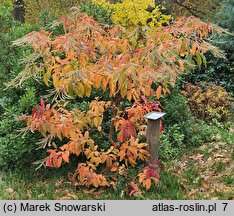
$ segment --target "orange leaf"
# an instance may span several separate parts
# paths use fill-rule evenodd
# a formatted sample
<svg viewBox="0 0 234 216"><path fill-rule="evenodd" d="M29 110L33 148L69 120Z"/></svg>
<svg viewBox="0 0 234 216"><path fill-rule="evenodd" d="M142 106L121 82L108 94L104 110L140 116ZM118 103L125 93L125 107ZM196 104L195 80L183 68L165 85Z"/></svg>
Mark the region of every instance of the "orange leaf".
<svg viewBox="0 0 234 216"><path fill-rule="evenodd" d="M60 155L56 155L52 157L52 162L53 166L59 168L62 164L62 157Z"/></svg>
<svg viewBox="0 0 234 216"><path fill-rule="evenodd" d="M162 87L160 86L159 85L156 91L156 96L158 100L161 96L162 91Z"/></svg>
<svg viewBox="0 0 234 216"><path fill-rule="evenodd" d="M137 156L137 148L135 147L129 146L128 149L133 155L135 159Z"/></svg>
<svg viewBox="0 0 234 216"><path fill-rule="evenodd" d="M121 150L118 155L120 157L119 161L121 162L124 158L125 156L126 155L125 150Z"/></svg>
<svg viewBox="0 0 234 216"><path fill-rule="evenodd" d="M197 46L195 42L192 46L191 54L194 55L196 54L196 50Z"/></svg>
<svg viewBox="0 0 234 216"><path fill-rule="evenodd" d="M151 185L151 180L150 179L146 179L144 183L145 186L147 190L150 189Z"/></svg>
<svg viewBox="0 0 234 216"><path fill-rule="evenodd" d="M69 163L69 151L66 151L62 153L62 158L65 162Z"/></svg>
<svg viewBox="0 0 234 216"><path fill-rule="evenodd" d="M184 67L184 62L180 59L178 61L181 69L183 72L185 68Z"/></svg>
<svg viewBox="0 0 234 216"><path fill-rule="evenodd" d="M95 117L93 120L94 124L94 126L98 128L99 127L101 122L100 123L100 118L99 117Z"/></svg>
<svg viewBox="0 0 234 216"><path fill-rule="evenodd" d="M137 164L135 160L133 159L135 158L129 157L128 158L128 159L130 163L134 168L136 164Z"/></svg>
<svg viewBox="0 0 234 216"><path fill-rule="evenodd" d="M95 88L100 88L102 80L102 76L100 75L96 75L95 77L94 84Z"/></svg>

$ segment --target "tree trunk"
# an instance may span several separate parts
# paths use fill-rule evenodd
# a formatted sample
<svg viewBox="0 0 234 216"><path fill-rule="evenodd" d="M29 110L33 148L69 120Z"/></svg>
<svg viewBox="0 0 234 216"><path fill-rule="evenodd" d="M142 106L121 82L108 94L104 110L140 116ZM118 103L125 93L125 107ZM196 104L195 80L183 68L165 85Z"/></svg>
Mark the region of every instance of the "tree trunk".
<svg viewBox="0 0 234 216"><path fill-rule="evenodd" d="M13 15L14 19L21 22L22 23L26 22L25 21L25 5L23 0L14 0L13 4L14 6Z"/></svg>

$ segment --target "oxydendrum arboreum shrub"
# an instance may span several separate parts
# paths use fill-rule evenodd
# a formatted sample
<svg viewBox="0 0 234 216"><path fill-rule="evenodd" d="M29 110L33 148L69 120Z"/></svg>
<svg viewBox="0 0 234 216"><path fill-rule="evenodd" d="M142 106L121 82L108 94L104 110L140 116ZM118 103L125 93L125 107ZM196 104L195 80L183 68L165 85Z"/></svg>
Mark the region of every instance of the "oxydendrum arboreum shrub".
<svg viewBox="0 0 234 216"><path fill-rule="evenodd" d="M19 130L22 128L23 124L19 121L19 117L24 113L30 113L31 109L38 103L36 99L40 93L41 89L39 84L32 81L26 82L23 84L22 88L10 89L5 90L4 82L8 82L20 72L25 66L19 62L24 58L25 58L31 53L32 49L29 48L12 46L12 41L13 41L34 30L38 30L38 27L26 24L22 25L22 24L13 20L12 13L12 9L11 5L7 3L0 4L0 63L0 93L1 91L0 100L0 168L6 168L4 169L14 168L21 169L19 168L30 166L32 162L37 158L36 150L38 146L31 144L36 143L37 137L30 134L23 136L19 134Z"/></svg>
<svg viewBox="0 0 234 216"><path fill-rule="evenodd" d="M65 34L56 36L51 32L42 31L32 32L17 41L13 44L31 46L35 52L28 59L28 63L25 68L15 79L8 83L9 86L15 86L27 79L34 77L43 79L45 85L52 88L50 100L54 98L55 102L49 103L42 98L40 104L33 108L31 115L25 115L21 117L21 121L26 121L25 131L37 132L41 134L41 146L50 154L42 160L41 166L54 167L58 168L75 157L78 165L74 173L68 176L76 186L98 187L103 186L114 186L120 176L126 176L131 168L139 169L136 178L147 190L157 183L159 177L156 168L156 162L151 160L148 151L144 148L148 145L140 138L145 136L147 123L144 115L152 110L161 111L162 107L158 101L148 100L155 95L159 100L163 94L170 93L169 86L174 86L177 76L196 62L199 66L205 61L203 53L209 50L209 44L205 39L211 32L210 26L193 17L178 19L173 25L156 27L151 31L147 32L137 43L132 43L131 38L136 37L137 31L132 32L119 26L107 27L101 25L85 14L79 13L69 18L63 17L57 21L63 24ZM69 100L71 104L75 100L80 100L82 108L69 109ZM103 146L96 138L98 134L107 142ZM150 161L150 165L142 169L138 166ZM100 92L99 96L90 101L94 93ZM178 136L177 141L182 139Z"/></svg>

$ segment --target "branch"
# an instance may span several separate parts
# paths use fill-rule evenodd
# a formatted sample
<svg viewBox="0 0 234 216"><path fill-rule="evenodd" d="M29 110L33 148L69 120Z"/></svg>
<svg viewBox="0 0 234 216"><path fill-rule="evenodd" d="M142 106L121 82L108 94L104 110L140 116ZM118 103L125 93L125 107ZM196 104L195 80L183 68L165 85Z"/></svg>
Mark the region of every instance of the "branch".
<svg viewBox="0 0 234 216"><path fill-rule="evenodd" d="M192 9L189 7L185 5L177 0L172 0L172 2L184 8L188 11L194 16L199 16L193 12L195 11L198 12L204 15L204 12L201 11L194 8Z"/></svg>
<svg viewBox="0 0 234 216"><path fill-rule="evenodd" d="M114 147L115 143L112 137L113 137L113 132L114 126L113 128L113 123L111 120L111 123L108 137L109 142L110 142Z"/></svg>

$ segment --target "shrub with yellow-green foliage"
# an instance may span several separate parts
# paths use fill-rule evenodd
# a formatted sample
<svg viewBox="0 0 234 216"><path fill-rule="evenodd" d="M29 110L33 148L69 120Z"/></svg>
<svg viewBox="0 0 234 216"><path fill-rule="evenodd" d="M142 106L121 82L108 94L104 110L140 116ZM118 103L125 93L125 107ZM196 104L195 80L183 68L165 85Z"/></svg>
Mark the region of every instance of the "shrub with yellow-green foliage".
<svg viewBox="0 0 234 216"><path fill-rule="evenodd" d="M65 15L70 12L70 8L76 6L77 6L77 0L65 0L67 1L61 0L55 0L51 1L45 0L36 0L38 1L32 0L24 0L26 8L26 12L25 17L26 22L35 24L36 23L40 23L41 14L44 13L44 14L47 13L47 16L52 17L58 17L64 15Z"/></svg>
<svg viewBox="0 0 234 216"><path fill-rule="evenodd" d="M221 122L225 122L229 120L232 114L233 103L233 99L229 96L225 89L220 86L213 84L209 84L204 86L194 85L190 84L190 83L186 85L186 89L187 90L182 93L187 97L187 103L193 115L200 119L202 119L208 121L212 121L210 120L215 119Z"/></svg>
<svg viewBox="0 0 234 216"><path fill-rule="evenodd" d="M153 0L124 0L120 2L114 3L104 0L91 0L95 3L104 7L108 8L108 10L112 12L112 19L115 24L119 24L125 27L131 28L139 25L141 26L145 26L147 25L151 27L155 26L159 26L170 21L171 17L170 15L163 14L160 10L159 6L157 6Z"/></svg>
<svg viewBox="0 0 234 216"><path fill-rule="evenodd" d="M67 1L61 0L54 0L50 1L46 0L24 0L23 3L24 3L25 11L25 19L26 23L37 24L42 24L41 21L41 14L47 14L48 17L58 17L66 14L70 12L70 8L78 5L79 0L65 0ZM15 0L0 0L0 5L4 2L10 3L12 4L17 1Z"/></svg>

